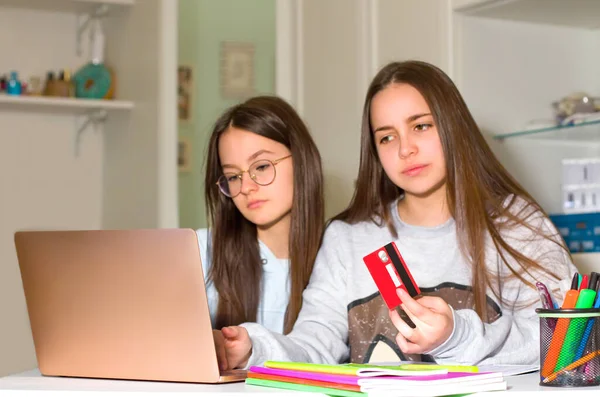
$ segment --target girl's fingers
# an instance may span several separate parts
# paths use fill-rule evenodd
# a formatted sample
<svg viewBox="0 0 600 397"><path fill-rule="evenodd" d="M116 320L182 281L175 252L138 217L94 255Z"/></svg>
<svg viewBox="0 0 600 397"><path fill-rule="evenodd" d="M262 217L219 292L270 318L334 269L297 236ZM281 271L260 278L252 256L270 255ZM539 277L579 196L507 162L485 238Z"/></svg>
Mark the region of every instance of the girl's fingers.
<svg viewBox="0 0 600 397"><path fill-rule="evenodd" d="M399 333L406 339L414 342L416 335L416 330L409 326L400 316L395 310L390 310L389 315L392 322L397 329Z"/></svg>
<svg viewBox="0 0 600 397"><path fill-rule="evenodd" d="M435 323L437 313L431 310L426 304L431 302L432 299L440 299L433 297L422 297L417 300L413 298L405 291L399 288L397 291L398 295L403 302L401 306L402 308L416 325L421 324L426 324L430 326Z"/></svg>

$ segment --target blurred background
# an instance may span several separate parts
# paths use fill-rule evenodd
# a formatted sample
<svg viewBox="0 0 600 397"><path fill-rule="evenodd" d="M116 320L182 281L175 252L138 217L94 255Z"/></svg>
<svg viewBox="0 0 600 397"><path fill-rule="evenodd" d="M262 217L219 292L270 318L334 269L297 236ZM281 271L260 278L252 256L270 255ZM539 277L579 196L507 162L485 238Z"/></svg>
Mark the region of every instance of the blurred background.
<svg viewBox="0 0 600 397"><path fill-rule="evenodd" d="M256 94L276 94L288 100L306 121L321 151L326 177L326 216L333 216L349 203L358 167L362 106L367 86L379 68L391 61L418 59L438 65L455 81L493 150L507 168L539 201L560 229L582 271L599 268L596 251L600 251L600 98L600 75L596 69L600 39L600 1L592 0L0 0L0 267L0 376L36 367L36 363L12 234L22 229L91 229L207 227L203 190L205 149L213 122L224 109Z"/></svg>

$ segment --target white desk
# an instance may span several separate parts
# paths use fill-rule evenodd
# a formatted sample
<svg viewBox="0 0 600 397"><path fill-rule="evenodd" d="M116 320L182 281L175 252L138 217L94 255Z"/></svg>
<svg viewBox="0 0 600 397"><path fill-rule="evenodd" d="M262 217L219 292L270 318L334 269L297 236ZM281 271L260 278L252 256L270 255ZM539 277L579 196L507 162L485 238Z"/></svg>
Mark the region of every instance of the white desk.
<svg viewBox="0 0 600 397"><path fill-rule="evenodd" d="M251 394L255 396L266 393L269 397L290 396L326 396L318 393L305 393L269 388L245 385L243 382L230 384L216 385L158 382L127 381L49 377L42 377L37 369L1 378L0 379L0 396L36 396L53 397L74 395L95 397L105 393L111 396L135 393L136 397L148 396L155 397L177 393L192 393L200 395L209 395L216 394L221 397ZM471 396L489 396L493 397L525 395L544 393L562 393L562 395L591 396L600 396L600 387L568 388L544 387L539 386L539 373L507 377L509 390L501 392L478 393Z"/></svg>

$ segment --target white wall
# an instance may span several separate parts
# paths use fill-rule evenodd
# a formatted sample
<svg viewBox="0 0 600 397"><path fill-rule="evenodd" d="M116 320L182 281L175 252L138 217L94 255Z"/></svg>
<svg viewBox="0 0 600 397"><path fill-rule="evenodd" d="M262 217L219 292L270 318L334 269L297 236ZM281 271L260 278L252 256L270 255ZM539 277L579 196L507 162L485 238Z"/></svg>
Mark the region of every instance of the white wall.
<svg viewBox="0 0 600 397"><path fill-rule="evenodd" d="M91 133L84 136L80 158L75 158L73 153L74 117L66 115L55 115L8 111L0 107L0 243L0 375L34 367L35 359L13 240L14 230L33 228L98 228L101 224L102 158L103 144L101 136ZM0 58L0 72L17 70L26 77L33 74L45 76L46 71L75 66L82 61L75 56L75 15L48 12L16 10L0 7L0 35L2 39L3 54Z"/></svg>
<svg viewBox="0 0 600 397"><path fill-rule="evenodd" d="M434 63L449 73L451 65L448 44L449 18L445 0L329 0L325 1L299 0L301 16L296 15L296 21L301 27L299 37L295 44L300 45L299 70L289 69L300 74L298 87L286 88L284 94L293 93L295 104L308 124L321 151L326 177L326 216L333 216L347 206L354 190L354 181L357 175L360 150L360 125L366 89L379 68L388 62L412 59L420 59ZM289 58L297 57L294 52Z"/></svg>
<svg viewBox="0 0 600 397"><path fill-rule="evenodd" d="M136 3L134 7L117 14L106 20L108 45L107 58L118 72L118 96L135 101L135 109L129 114L119 115L110 119L106 124L104 161L103 224L104 228L135 228L176 227L178 223L176 149L177 136L176 101L177 19L177 2L170 0L143 0Z"/></svg>
<svg viewBox="0 0 600 397"><path fill-rule="evenodd" d="M461 91L478 124L488 135L521 130L532 120L553 119L551 102L576 91L586 91L593 95L600 84L600 78L594 66L595 51L598 47L599 34L595 31L510 21L466 17L462 17L459 27L461 57L456 60L460 68ZM561 158L599 156L599 146L583 142L565 141L553 142L520 138L492 143L492 147L507 169L522 183L547 211L554 213L561 212L562 207L561 184Z"/></svg>
<svg viewBox="0 0 600 397"><path fill-rule="evenodd" d="M382 66L388 62L409 60L414 59L429 62L441 68L448 74L452 74L450 58L450 34L449 3L445 0L378 0L374 1L377 11L378 19L372 29L376 29L377 41L377 53L378 65Z"/></svg>
<svg viewBox="0 0 600 397"><path fill-rule="evenodd" d="M360 84L362 78L360 66L357 61L362 53L359 45L359 0L335 0L319 1L309 0L303 2L302 16L304 21L302 34L303 50L303 90L302 114L310 129L321 152L325 176L326 212L329 217L340 211L346 206L353 192L353 181L357 174L358 166L360 135L360 116L364 93Z"/></svg>
<svg viewBox="0 0 600 397"><path fill-rule="evenodd" d="M24 112L0 104L0 263L0 376L36 367L36 362L13 240L13 232L20 229L76 229L166 227L177 227L176 102L176 2L171 0L140 0L132 9L113 13L107 24L107 64L115 66L117 74L117 97L137 102L132 114L110 113L108 122L95 133L90 129L84 134L79 158L74 156L73 145L76 117L67 114ZM47 71L68 67L73 70L88 61L87 51L79 58L75 54L76 15L71 13L5 8L0 5L0 34L3 54L0 58L0 74L16 69L25 76L38 75L44 77ZM84 42L87 49L87 33Z"/></svg>

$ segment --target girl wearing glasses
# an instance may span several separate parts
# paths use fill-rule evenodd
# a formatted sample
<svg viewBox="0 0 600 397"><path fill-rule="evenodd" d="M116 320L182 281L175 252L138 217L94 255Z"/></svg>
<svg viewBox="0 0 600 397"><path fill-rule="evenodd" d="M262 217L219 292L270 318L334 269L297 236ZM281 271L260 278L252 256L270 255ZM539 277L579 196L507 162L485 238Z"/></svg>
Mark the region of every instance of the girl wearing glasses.
<svg viewBox="0 0 600 397"><path fill-rule="evenodd" d="M411 61L386 65L375 77L368 90L363 115L359 174L352 203L327 228L310 283L305 291L302 310L292 332L285 336L273 334L256 323L235 328L235 337L226 342L228 365L233 368L259 364L267 360L334 363L347 361L360 362L411 360L484 364L533 364L539 361L539 321L534 310L540 300L534 283L541 281L555 290L576 272L564 243L539 205L507 172L492 153L457 89L449 78L438 68L422 62ZM388 310L361 258L392 241L396 243L423 295L415 300L398 288L402 304L397 310Z"/></svg>
<svg viewBox="0 0 600 397"><path fill-rule="evenodd" d="M277 97L263 96L250 99L225 111L216 122L208 146L205 193L211 228L198 230L201 257L207 279L207 291L212 322L215 329L247 322L256 322L277 333L290 333L300 310L303 292L309 280L322 235L324 222L323 181L320 154L305 125L291 106ZM221 331L215 331L215 338L222 339Z"/></svg>

